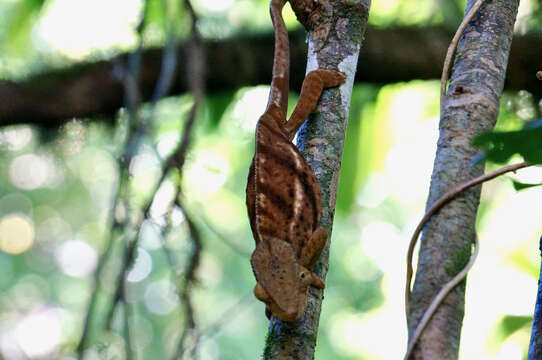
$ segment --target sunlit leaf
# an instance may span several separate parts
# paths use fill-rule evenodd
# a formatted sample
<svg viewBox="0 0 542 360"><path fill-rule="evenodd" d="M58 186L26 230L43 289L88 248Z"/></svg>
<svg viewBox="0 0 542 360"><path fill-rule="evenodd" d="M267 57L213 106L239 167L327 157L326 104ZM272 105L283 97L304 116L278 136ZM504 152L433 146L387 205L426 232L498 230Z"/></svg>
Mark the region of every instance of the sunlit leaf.
<svg viewBox="0 0 542 360"><path fill-rule="evenodd" d="M12 50L27 46L30 42L30 33L35 22L46 0L22 0L17 3L7 21L6 32L4 35L5 39L2 39L3 47Z"/></svg>
<svg viewBox="0 0 542 360"><path fill-rule="evenodd" d="M165 21L164 14L165 16L164 1L162 0L146 0L145 4L144 15L145 16L144 21L144 25L145 27L152 23L153 23L163 28Z"/></svg>
<svg viewBox="0 0 542 360"><path fill-rule="evenodd" d="M507 258L513 263L514 267L531 276L534 278L538 279L540 272L538 261L538 259L534 260L528 257L524 251L518 249L514 252L509 254Z"/></svg>
<svg viewBox="0 0 542 360"><path fill-rule="evenodd" d="M532 316L524 316L506 315L498 322L495 329L497 341L503 342L513 334L517 331L530 326L533 320Z"/></svg>

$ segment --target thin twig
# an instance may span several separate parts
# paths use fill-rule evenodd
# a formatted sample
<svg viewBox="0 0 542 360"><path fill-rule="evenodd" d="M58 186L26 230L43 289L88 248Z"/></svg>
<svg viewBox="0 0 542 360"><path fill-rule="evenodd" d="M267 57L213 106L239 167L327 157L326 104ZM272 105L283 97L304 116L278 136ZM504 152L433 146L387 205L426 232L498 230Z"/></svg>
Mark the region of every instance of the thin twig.
<svg viewBox="0 0 542 360"><path fill-rule="evenodd" d="M405 291L405 310L408 317L411 281L413 273L412 263L413 251L420 233L431 217L444 205L457 195L468 189L506 173L511 172L531 165L524 162L510 165L458 185L446 193L434 203L426 213L416 228L410 241L407 256L407 275ZM408 345L407 352L403 360L408 360L413 350L416 343L428 322L439 306L448 294L459 282L463 280L474 263L479 250L479 243L477 235L475 233L474 243L475 247L474 252L468 263L461 272L456 275L453 279L444 285L437 295L432 301L428 308L424 313Z"/></svg>
<svg viewBox="0 0 542 360"><path fill-rule="evenodd" d="M126 239L127 247L123 254L120 270L120 275L118 276L118 280L114 295L113 297L113 301L108 311L107 316L106 329L110 330L112 326L114 314L118 304L124 302L126 298L126 277L129 270L132 266L135 256L135 251L137 247L137 240L139 236L139 233L137 233L135 238Z"/></svg>
<svg viewBox="0 0 542 360"><path fill-rule="evenodd" d="M127 214L122 222L117 220L115 212L120 203L119 199L123 198L122 193L125 188L128 181L128 169L129 159L136 146L137 138L139 134L143 133L143 129L137 129L135 124L138 124L137 115L137 108L141 99L138 83L138 76L140 69L142 49L143 49L143 24L147 10L148 0L146 0L137 28L139 41L137 49L130 55L128 67L124 72L124 76L125 104L128 109L130 115L127 138L123 153L118 157L117 161L119 168L119 177L111 208L111 214L113 219L109 233L109 240L104 254L100 260L97 268L94 274L93 290L91 294L91 298L85 318L82 335L76 350L80 359L83 357L83 353L86 347L90 330L90 324L93 316L97 301L100 277L113 248L114 238L114 234L124 226L128 218ZM141 123L139 127L143 127Z"/></svg>
<svg viewBox="0 0 542 360"><path fill-rule="evenodd" d="M415 345L427 324L442 302L451 290L465 278L468 272L473 265L477 257L479 250L479 241L476 233L473 240L474 244L474 251L469 261L462 271L457 274L454 278L443 286L437 295L433 300L430 305L424 313L423 316L418 324L414 333L408 345L407 352L403 360L408 360L411 355Z"/></svg>
<svg viewBox="0 0 542 360"><path fill-rule="evenodd" d="M193 89L194 103L187 120L183 128L183 136L177 148L169 158L165 162L165 166L157 183L155 189L143 209L144 218L148 218L152 202L160 186L171 169L177 168L181 174L186 158L186 153L190 143L193 126L195 122L197 110L203 94L202 76L203 72L196 64L201 63L202 51L196 51L189 61L193 64L193 69L192 73L194 80L190 83ZM130 242L125 254L122 268L121 281L125 281L126 276L133 263L135 251L137 247L140 229L140 225L136 237ZM194 272L199 262L199 254L201 247L201 240L194 224L184 213L189 227L190 233L195 245L195 254L190 262L195 264L194 270L188 269L190 273ZM123 290L124 286L118 284L112 306L112 310L124 297ZM161 84L172 82L163 80L165 81L158 84L155 93L163 95L167 92ZM200 38L197 34L194 38L194 48L196 49L200 43ZM181 296L185 304L191 307L189 296ZM195 323L192 315L188 324L190 328L195 328ZM108 315L108 323L111 324L112 312ZM192 276L187 275L188 283L192 282ZM173 72L164 71L163 74L168 74L172 76ZM175 196L177 201L179 196ZM195 23L192 28L195 29ZM188 289L189 285L184 287Z"/></svg>
<svg viewBox="0 0 542 360"><path fill-rule="evenodd" d="M455 54L459 41L465 30L474 16L485 0L478 0L469 10L463 19L454 36L448 48L446 55L442 73L441 78L441 98L446 96L446 86L452 63L453 57Z"/></svg>
<svg viewBox="0 0 542 360"><path fill-rule="evenodd" d="M100 257L96 271L94 272L91 296L85 317L82 334L76 349L77 354L80 359L83 357L83 353L85 349L90 330L90 324L94 316L94 312L96 308L97 297L98 290L100 286L100 277L111 254L114 241L113 239L121 225L115 217L115 205L117 197L121 190L121 182L119 178L111 208L111 217L113 220L110 231L110 235L108 238L107 246L102 257Z"/></svg>
<svg viewBox="0 0 542 360"><path fill-rule="evenodd" d="M171 169L176 168L181 172L185 162L187 152L190 142L193 127L196 117L196 111L198 104L194 103L183 128L183 136L177 148L171 156L166 160L166 164L156 185L154 190L145 205L143 210L144 218L149 218L150 209L154 198L160 186L165 179L168 173ZM126 276L133 263L135 251L138 245L139 233L141 229L139 225L136 237L129 244L126 251L122 268L122 273L119 279L124 279ZM117 286L112 306L113 310L122 298L121 286L118 283ZM108 316L108 328L110 328L113 315L114 312L110 312Z"/></svg>
<svg viewBox="0 0 542 360"><path fill-rule="evenodd" d="M143 48L142 25L148 5L148 1L146 1L140 23L137 28L139 33L139 41L138 48L129 59L129 64L128 71L125 72L124 81L126 101L129 115L129 121L128 134L125 148L122 155L118 158L120 191L114 202L113 211L119 206L119 200L128 199L128 194L123 194L126 196L120 196L122 191L128 192L129 178L129 172L128 167L137 150L139 144L146 133L148 125L146 121L142 121L139 117L140 96L139 83L140 62L141 54ZM108 312L106 325L107 329L111 329L113 316L118 303L121 302L125 303L125 314L127 317L129 312L126 308L130 306L125 301L125 286L124 281L127 269L131 263L134 256L137 239L129 238L125 236L126 249L123 255L123 260L120 272L116 282L117 286L115 292L112 304ZM115 220L114 227L121 228L126 232L126 227L130 215L126 214L120 223ZM123 333L126 342L130 343L130 337L125 337L129 333L129 329ZM126 208L128 211L129 207L127 204ZM129 325L127 321L125 325Z"/></svg>
<svg viewBox="0 0 542 360"><path fill-rule="evenodd" d="M462 192L470 188L509 172L530 166L530 164L526 162L522 162L520 163L506 166L487 174L482 175L469 181L465 182L454 187L442 196L430 207L416 228L410 241L407 253L407 270L405 292L405 304L407 315L409 304L411 283L413 272L412 261L414 249L418 238L425 225L429 220L443 205Z"/></svg>
<svg viewBox="0 0 542 360"><path fill-rule="evenodd" d="M133 314L131 314L131 307L126 299L127 298L123 298L124 310L124 317L123 336L125 343L124 342L126 360L130 360L134 359L134 355L132 345L133 344L132 339L130 323L130 318L133 318ZM125 294L124 288L126 284L123 278L121 287L123 288L122 293Z"/></svg>
<svg viewBox="0 0 542 360"><path fill-rule="evenodd" d="M183 138L178 149L169 160L169 164L172 164L181 169L185 162L187 149L189 145L191 129L195 121L198 107L202 100L204 91L204 82L205 72L203 63L204 55L203 41L197 29L197 17L193 8L189 0L185 0L184 5L191 18L191 35L187 68L188 70L189 88L194 98L194 102L188 119L183 132ZM174 200L176 205L183 211L189 230L189 237L192 241L193 250L185 273L183 285L179 287L180 297L184 306L186 320L185 325L178 343L174 357L176 359L181 359L188 348L187 341L189 335L193 334L193 343L189 351L192 355L197 354L198 340L197 330L191 296L191 291L192 285L196 282L195 274L200 262L202 247L202 243L199 232L190 216L186 211L180 199L181 192L181 179L179 179L177 191Z"/></svg>
<svg viewBox="0 0 542 360"><path fill-rule="evenodd" d="M200 263L202 246L202 241L197 228L189 215L185 210L180 200L180 186L176 195L175 203L181 210L184 214L189 230L189 236L192 240L193 250L187 267L185 271L183 284L179 287L180 293L180 297L184 306L185 318L186 316L185 325L178 343L176 353L174 359L181 359L184 353L188 348L187 342L189 335L193 335L194 344L191 344L190 353L193 354L197 351L198 337L191 296L191 291L192 285L196 283L196 271Z"/></svg>
<svg viewBox="0 0 542 360"><path fill-rule="evenodd" d="M178 53L178 47L174 32L174 27L170 25L168 33L168 44L164 50L162 66L159 78L155 87L151 101L151 111L150 119L154 118L154 112L156 108L156 104L161 98L167 94L173 82L173 78L175 75L175 65L177 61ZM176 150L165 162L165 166L159 178L151 195L143 208L144 219L149 217L150 209L157 192L170 170L174 167L181 168L184 164L184 157L182 161L175 161L171 158L178 152ZM135 250L136 252L142 222L139 223L136 238L131 241L127 247L122 268L120 279L125 279L129 270L133 265ZM183 133L183 138L180 143L180 147L185 153L188 144L195 115L190 114ZM118 282L110 313L108 316L108 328L110 328L115 308L118 303L123 297L122 287ZM165 13L168 10L164 9Z"/></svg>

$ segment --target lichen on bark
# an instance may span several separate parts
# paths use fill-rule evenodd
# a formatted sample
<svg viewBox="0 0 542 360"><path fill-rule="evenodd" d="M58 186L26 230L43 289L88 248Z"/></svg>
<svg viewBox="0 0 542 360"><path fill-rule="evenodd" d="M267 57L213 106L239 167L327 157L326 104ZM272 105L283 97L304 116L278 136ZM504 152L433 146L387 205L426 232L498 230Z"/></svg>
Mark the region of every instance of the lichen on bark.
<svg viewBox="0 0 542 360"><path fill-rule="evenodd" d="M441 98L441 117L439 127L440 132L427 204L428 208L448 190L456 185L481 175L484 170L484 163L474 163L478 151L469 144L476 135L492 129L497 119L500 97L502 92L513 30L518 4L518 0L487 0L466 30L458 46L454 69L447 94ZM479 186L459 195L436 214L425 227L420 248L417 272L409 308L408 324L410 337L425 311L441 287L453 277L458 263L470 252L481 187ZM423 333L413 354L413 359L457 359L462 322L464 314L464 286L458 286L451 292L435 314ZM473 5L474 1L468 0L467 9Z"/></svg>
<svg viewBox="0 0 542 360"><path fill-rule="evenodd" d="M328 270L329 250L340 168L350 100L359 52L367 23L370 0L319 0L311 13L313 22L309 31L309 52L307 62L307 72L316 69L340 70L346 73L348 80L338 88L328 89L324 91L315 111L308 119L299 131L297 145L308 162L316 176L322 191L323 210L321 224L328 231L329 239L315 268L316 274L325 279ZM276 359L308 360L314 358L323 291L312 287L306 312L299 320L291 323L283 322L273 317L271 319L263 357L265 360ZM305 0L291 0L294 9L300 9L299 3Z"/></svg>

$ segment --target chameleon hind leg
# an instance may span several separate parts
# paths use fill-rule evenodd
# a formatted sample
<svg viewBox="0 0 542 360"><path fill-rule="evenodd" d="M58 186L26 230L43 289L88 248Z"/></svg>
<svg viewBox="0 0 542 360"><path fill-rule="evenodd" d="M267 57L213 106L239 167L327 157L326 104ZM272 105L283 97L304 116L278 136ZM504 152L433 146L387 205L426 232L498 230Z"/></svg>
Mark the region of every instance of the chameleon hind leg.
<svg viewBox="0 0 542 360"><path fill-rule="evenodd" d="M300 263L309 270L312 274L312 282L311 284L319 288L324 288L325 286L324 282L317 276L312 272L313 268L321 253L326 243L328 236L327 231L322 227L318 227L313 233L311 237L308 241L303 247L300 258Z"/></svg>
<svg viewBox="0 0 542 360"><path fill-rule="evenodd" d="M284 126L289 135L290 139L293 139L294 135L310 113L314 110L324 88L333 87L342 84L346 80L346 76L343 73L335 71L319 69L320 70L314 70L308 73L303 82L299 100L290 118Z"/></svg>

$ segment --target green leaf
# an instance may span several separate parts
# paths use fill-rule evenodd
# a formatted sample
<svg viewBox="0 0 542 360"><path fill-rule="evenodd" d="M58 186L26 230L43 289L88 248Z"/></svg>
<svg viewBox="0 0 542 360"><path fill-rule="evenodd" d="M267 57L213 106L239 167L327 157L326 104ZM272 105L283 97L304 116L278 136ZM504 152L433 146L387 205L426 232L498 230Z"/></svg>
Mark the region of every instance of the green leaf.
<svg viewBox="0 0 542 360"><path fill-rule="evenodd" d="M513 180L513 186L516 191L519 191L525 189L542 185L542 183L538 184L531 184L523 183Z"/></svg>
<svg viewBox="0 0 542 360"><path fill-rule="evenodd" d="M15 50L27 46L30 42L30 32L46 0L24 0L19 2L13 9L8 17L6 27L6 33L2 35L2 39L3 47L9 50Z"/></svg>
<svg viewBox="0 0 542 360"><path fill-rule="evenodd" d="M542 164L542 125L528 127L518 131L502 132L493 132L483 133L474 139L473 145L483 149L486 153L487 159L499 163L506 163L513 155L518 154L522 156L527 161L534 164Z"/></svg>
<svg viewBox="0 0 542 360"><path fill-rule="evenodd" d="M526 328L530 327L533 320L533 316L522 316L506 315L497 323L496 328L496 340L500 343L504 342L504 341L517 331Z"/></svg>
<svg viewBox="0 0 542 360"><path fill-rule="evenodd" d="M164 5L163 1L159 0L146 0L145 3L143 11L144 11L144 29L151 23L157 24L159 28L163 28L165 23L165 17L164 19L165 12Z"/></svg>
<svg viewBox="0 0 542 360"><path fill-rule="evenodd" d="M229 91L227 92L222 92L214 94L207 96L205 104L209 114L208 123L212 129L216 129L228 107L232 104L235 99L235 91Z"/></svg>

